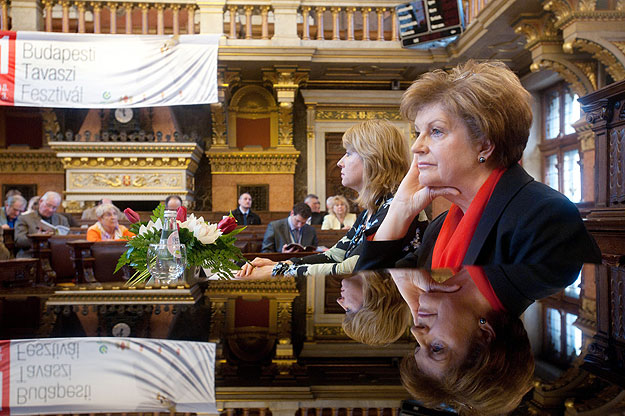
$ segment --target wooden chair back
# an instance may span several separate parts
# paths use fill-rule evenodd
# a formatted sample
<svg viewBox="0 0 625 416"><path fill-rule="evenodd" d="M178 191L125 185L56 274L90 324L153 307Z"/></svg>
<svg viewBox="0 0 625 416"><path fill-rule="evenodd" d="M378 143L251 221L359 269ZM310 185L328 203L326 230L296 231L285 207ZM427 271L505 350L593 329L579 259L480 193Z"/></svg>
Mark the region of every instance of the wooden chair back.
<svg viewBox="0 0 625 416"><path fill-rule="evenodd" d="M0 261L0 288L26 287L30 286L34 286L37 276L37 267L38 259L12 259Z"/></svg>

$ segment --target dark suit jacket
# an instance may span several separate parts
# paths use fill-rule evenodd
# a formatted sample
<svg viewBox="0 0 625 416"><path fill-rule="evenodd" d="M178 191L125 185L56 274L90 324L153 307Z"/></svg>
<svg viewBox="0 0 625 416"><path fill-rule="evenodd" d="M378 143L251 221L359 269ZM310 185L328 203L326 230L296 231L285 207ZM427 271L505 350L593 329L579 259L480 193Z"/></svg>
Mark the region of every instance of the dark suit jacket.
<svg viewBox="0 0 625 416"><path fill-rule="evenodd" d="M320 213L322 212L316 213L318 212L313 212L311 216L310 226L311 225L320 225L323 223L323 219L325 215L325 213Z"/></svg>
<svg viewBox="0 0 625 416"><path fill-rule="evenodd" d="M284 218L284 219L273 221L268 224L264 237L262 245L262 252L281 252L283 245L292 243L292 240L288 223L288 218ZM318 246L318 241L315 229L311 226L306 224L301 228L302 236L301 240L299 243L304 246Z"/></svg>
<svg viewBox="0 0 625 416"><path fill-rule="evenodd" d="M232 211L232 214L236 220L238 225L261 225L261 218L250 209L248 213L247 224L244 224L244 216L243 214L238 207L236 209Z"/></svg>
<svg viewBox="0 0 625 416"><path fill-rule="evenodd" d="M582 262L601 263L601 253L596 243L584 226L577 207L563 195L544 184L536 181L518 164L505 171L497 184L483 213L463 261L465 265L521 264L546 266L561 281L573 281ZM401 241L369 241L365 242L356 270L368 270L392 267L431 267L434 246L447 212L435 218L425 231L422 243L416 251L402 258ZM511 289L512 283L490 281L501 301L510 296L511 291L505 292L504 285Z"/></svg>
<svg viewBox="0 0 625 416"><path fill-rule="evenodd" d="M17 258L32 257L31 246L31 241L26 235L40 232L43 227L40 223L41 217L37 211L26 214L23 214L19 216L15 226L15 246L20 249L16 256ZM69 227L68 219L58 213L54 213L48 222L54 225L61 225Z"/></svg>

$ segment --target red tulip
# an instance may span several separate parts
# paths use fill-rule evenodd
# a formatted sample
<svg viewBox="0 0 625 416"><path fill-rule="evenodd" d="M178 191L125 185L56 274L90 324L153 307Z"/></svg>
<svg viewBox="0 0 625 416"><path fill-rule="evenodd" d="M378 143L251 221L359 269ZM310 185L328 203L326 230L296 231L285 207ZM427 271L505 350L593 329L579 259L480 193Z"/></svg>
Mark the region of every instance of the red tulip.
<svg viewBox="0 0 625 416"><path fill-rule="evenodd" d="M221 230L223 234L227 234L234 230L235 229L237 225L236 221L234 217L227 216L222 219L218 224L218 229L220 229Z"/></svg>
<svg viewBox="0 0 625 416"><path fill-rule="evenodd" d="M133 210L129 208L124 209L124 213L126 217L129 221L131 223L135 223L140 222L140 215Z"/></svg>
<svg viewBox="0 0 625 416"><path fill-rule="evenodd" d="M182 206L177 209L176 221L177 220L181 222L182 222L186 221L187 217L187 209L183 206Z"/></svg>

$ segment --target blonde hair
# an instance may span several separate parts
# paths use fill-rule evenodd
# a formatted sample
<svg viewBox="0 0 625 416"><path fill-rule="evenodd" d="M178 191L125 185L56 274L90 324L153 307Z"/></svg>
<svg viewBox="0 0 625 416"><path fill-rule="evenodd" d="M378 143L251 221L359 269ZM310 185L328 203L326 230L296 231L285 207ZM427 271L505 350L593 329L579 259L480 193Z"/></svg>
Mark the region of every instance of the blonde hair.
<svg viewBox="0 0 625 416"><path fill-rule="evenodd" d="M392 279L388 274L375 271L359 272L362 277L363 285L363 305L357 312L346 312L342 325L344 331L350 338L365 344L375 346L383 346L394 342L402 336L411 325L412 319L409 307L403 299Z"/></svg>
<svg viewBox="0 0 625 416"><path fill-rule="evenodd" d="M408 145L401 133L393 124L386 120L368 120L351 127L344 133L342 141L344 147L353 149L363 160L363 186L356 201L363 209L376 210L376 202L379 198L396 191L401 181L409 169L410 163L410 155Z"/></svg>
<svg viewBox="0 0 625 416"><path fill-rule="evenodd" d="M336 216L336 215L333 210L334 206L340 201L341 202L345 205L346 209L345 215L346 213L346 215L351 212L350 211L349 200L348 202L347 198L342 195L335 195L337 196L332 196L327 199L326 203L326 207L330 215Z"/></svg>
<svg viewBox="0 0 625 416"><path fill-rule="evenodd" d="M422 109L435 105L441 105L445 111L462 121L469 131L471 140L478 142L490 141L495 147L487 162L494 167L509 167L520 160L527 143L532 122L531 95L521 84L517 76L501 61L480 62L470 60L446 72L439 69L423 74L407 89L402 98L400 108L402 115L412 122Z"/></svg>

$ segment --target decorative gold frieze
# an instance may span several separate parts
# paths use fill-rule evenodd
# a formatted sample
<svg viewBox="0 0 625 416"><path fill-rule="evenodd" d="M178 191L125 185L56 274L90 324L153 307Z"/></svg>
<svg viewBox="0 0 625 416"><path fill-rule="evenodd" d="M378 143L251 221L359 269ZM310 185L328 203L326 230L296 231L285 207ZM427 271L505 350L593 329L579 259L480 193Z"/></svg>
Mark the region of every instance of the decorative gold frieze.
<svg viewBox="0 0 625 416"><path fill-rule="evenodd" d="M32 150L34 151L16 151L4 149L0 149L0 172L5 173L63 173L63 165L54 152Z"/></svg>
<svg viewBox="0 0 625 416"><path fill-rule="evenodd" d="M249 294L261 294L265 293L278 294L298 294L294 278L292 277L279 277L269 280L211 280L204 294L209 297L218 294L236 294L240 295Z"/></svg>
<svg viewBox="0 0 625 416"><path fill-rule="evenodd" d="M580 0L574 3L569 0L549 0L543 4L543 9L553 13L556 19L555 23L556 27L561 29L568 25L574 21L597 21L602 22L623 20L623 1L619 0L619 2L613 10L596 10L596 0Z"/></svg>
<svg viewBox="0 0 625 416"><path fill-rule="evenodd" d="M183 187L182 186L184 182L183 173L175 172L165 174L155 173L91 173L69 172L68 179L68 190L82 190L109 189L129 190L146 189L154 190L159 189L163 190Z"/></svg>
<svg viewBox="0 0 625 416"><path fill-rule="evenodd" d="M296 163L299 154L298 150L287 153L269 152L249 152L217 153L207 152L206 154L209 159L212 174L294 174Z"/></svg>
<svg viewBox="0 0 625 416"><path fill-rule="evenodd" d="M403 119L400 114L398 109L378 110L373 109L371 110L337 110L317 109L315 115L315 120L360 120L381 119L385 119L393 121L402 121Z"/></svg>
<svg viewBox="0 0 625 416"><path fill-rule="evenodd" d="M610 74L615 81L619 81L625 79L625 68L621 62L608 50L597 43L586 39L577 38L571 43L567 43L563 45L563 50L566 52L573 52L574 49L579 49L585 52L592 54L593 58L601 62L606 67L606 71ZM596 90L596 80L594 86Z"/></svg>
<svg viewBox="0 0 625 416"><path fill-rule="evenodd" d="M612 43L624 54L625 54L625 42L619 41L613 41Z"/></svg>
<svg viewBox="0 0 625 416"><path fill-rule="evenodd" d="M185 284L162 286L129 287L122 284L107 284L95 287L82 285L57 291L46 302L46 306L83 305L112 305L153 304L182 304L193 305L201 296L201 291L197 285L191 286Z"/></svg>
<svg viewBox="0 0 625 416"><path fill-rule="evenodd" d="M343 330L341 326L315 326L314 334L315 338L346 338L347 336Z"/></svg>
<svg viewBox="0 0 625 416"><path fill-rule="evenodd" d="M125 153L134 155L141 154L167 153L172 154L182 153L187 154L200 154L200 147L195 143L158 143L154 142L146 143L132 143L84 142L60 142L56 141L49 143L53 151L67 153Z"/></svg>
<svg viewBox="0 0 625 416"><path fill-rule="evenodd" d="M573 92L579 96L583 96L591 92L590 86L586 86L576 73L562 63L553 60L543 59L538 62L535 62L530 65L530 71L535 72L544 69L548 69L558 73L570 85Z"/></svg>
<svg viewBox="0 0 625 416"><path fill-rule="evenodd" d="M292 103L280 103L279 107L278 116L278 146L293 146L292 111Z"/></svg>
<svg viewBox="0 0 625 416"><path fill-rule="evenodd" d="M197 162L189 158L183 157L90 157L77 156L73 157L62 157L63 166L67 169L80 168L132 169L186 169L190 167L194 170L197 168Z"/></svg>
<svg viewBox="0 0 625 416"><path fill-rule="evenodd" d="M573 61L573 64L581 70L592 85L593 89L596 90L597 88L597 61L585 61Z"/></svg>
<svg viewBox="0 0 625 416"><path fill-rule="evenodd" d="M522 35L526 38L526 42L525 49L532 50L538 43L557 43L562 42L561 35L554 25L554 19L550 14L544 13L539 16L527 16L521 19L519 23L514 27L515 33Z"/></svg>

